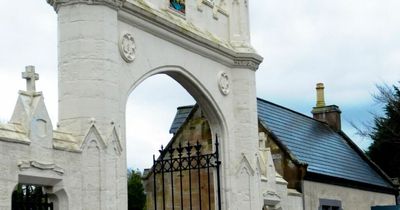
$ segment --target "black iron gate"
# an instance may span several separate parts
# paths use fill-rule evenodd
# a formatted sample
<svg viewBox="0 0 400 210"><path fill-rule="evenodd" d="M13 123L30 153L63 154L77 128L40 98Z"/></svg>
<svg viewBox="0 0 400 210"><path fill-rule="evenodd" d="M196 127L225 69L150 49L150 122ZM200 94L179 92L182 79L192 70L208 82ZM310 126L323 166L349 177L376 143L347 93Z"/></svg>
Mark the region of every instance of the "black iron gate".
<svg viewBox="0 0 400 210"><path fill-rule="evenodd" d="M153 176L153 201L154 209L171 210L200 210L204 209L211 210L215 209L214 206L219 210L221 209L220 174L219 145L218 138L216 138L215 145L215 153L203 154L202 145L198 142L194 145L187 144L183 147L180 143L177 148L169 147L165 148L161 147L160 156L157 161L153 155L153 166L152 170ZM214 170L215 172L216 181L214 183ZM214 196L215 186L217 195L218 196Z"/></svg>
<svg viewBox="0 0 400 210"><path fill-rule="evenodd" d="M17 189L13 192L12 197L12 210L53 210L53 203L48 201L48 195L47 193L43 193L42 187L38 186L30 185L18 185Z"/></svg>

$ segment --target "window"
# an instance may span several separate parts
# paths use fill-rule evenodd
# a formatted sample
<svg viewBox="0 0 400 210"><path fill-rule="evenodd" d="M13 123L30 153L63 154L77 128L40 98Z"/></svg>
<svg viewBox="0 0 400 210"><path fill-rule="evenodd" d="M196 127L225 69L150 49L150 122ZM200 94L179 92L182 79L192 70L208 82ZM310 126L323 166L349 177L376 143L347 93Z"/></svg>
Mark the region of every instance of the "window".
<svg viewBox="0 0 400 210"><path fill-rule="evenodd" d="M336 206L334 206L322 205L322 210L340 210L340 208Z"/></svg>
<svg viewBox="0 0 400 210"><path fill-rule="evenodd" d="M320 203L319 210L342 210L341 205L341 201L337 200L323 199L319 199Z"/></svg>
<svg viewBox="0 0 400 210"><path fill-rule="evenodd" d="M171 8L176 11L181 12L179 13L185 14L185 0L170 0L170 8Z"/></svg>

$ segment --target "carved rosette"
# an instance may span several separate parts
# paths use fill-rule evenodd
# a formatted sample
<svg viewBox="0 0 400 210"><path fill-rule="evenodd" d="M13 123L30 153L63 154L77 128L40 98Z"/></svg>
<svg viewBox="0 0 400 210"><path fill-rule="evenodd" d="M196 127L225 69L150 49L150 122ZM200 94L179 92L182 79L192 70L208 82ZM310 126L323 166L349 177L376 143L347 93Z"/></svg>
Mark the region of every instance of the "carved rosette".
<svg viewBox="0 0 400 210"><path fill-rule="evenodd" d="M126 33L121 36L119 44L120 53L123 59L128 63L133 62L136 56L136 47L135 42L133 37L130 33Z"/></svg>
<svg viewBox="0 0 400 210"><path fill-rule="evenodd" d="M47 0L47 3L54 7L55 11L59 11L58 10L60 6L78 4L99 5L105 5L115 9L121 8L123 4L126 0Z"/></svg>
<svg viewBox="0 0 400 210"><path fill-rule="evenodd" d="M228 95L230 92L230 79L229 75L225 72L220 72L218 76L218 82L219 88L222 94L224 95Z"/></svg>

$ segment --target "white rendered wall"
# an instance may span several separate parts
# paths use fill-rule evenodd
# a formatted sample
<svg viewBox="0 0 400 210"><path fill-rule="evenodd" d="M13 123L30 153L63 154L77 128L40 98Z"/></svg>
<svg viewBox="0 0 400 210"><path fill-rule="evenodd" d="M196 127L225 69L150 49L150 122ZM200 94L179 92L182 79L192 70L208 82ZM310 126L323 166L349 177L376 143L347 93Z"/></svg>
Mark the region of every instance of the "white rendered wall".
<svg viewBox="0 0 400 210"><path fill-rule="evenodd" d="M303 187L304 201L305 209L310 210L318 210L319 204L319 199L326 199L337 200L341 201L342 207L343 209L360 210L370 210L372 206L381 205L395 205L395 195L374 192L345 187L315 182L309 181L303 181Z"/></svg>

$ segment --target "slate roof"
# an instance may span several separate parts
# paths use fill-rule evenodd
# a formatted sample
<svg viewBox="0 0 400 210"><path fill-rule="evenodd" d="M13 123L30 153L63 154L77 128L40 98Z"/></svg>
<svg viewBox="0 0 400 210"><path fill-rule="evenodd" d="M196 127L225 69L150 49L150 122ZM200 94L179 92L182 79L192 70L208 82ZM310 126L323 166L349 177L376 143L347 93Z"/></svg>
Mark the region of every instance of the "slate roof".
<svg viewBox="0 0 400 210"><path fill-rule="evenodd" d="M326 124L307 116L286 108L258 98L257 102L258 116L263 125L281 141L299 161L307 163L308 165L307 171L310 172L374 185L384 187L392 188L392 185L387 181L373 168L370 163L362 158L351 146L345 137L334 131Z"/></svg>
<svg viewBox="0 0 400 210"><path fill-rule="evenodd" d="M177 112L174 119L169 131L170 134L176 134L177 131L185 121L188 116L193 108L195 106L183 106L177 108Z"/></svg>
<svg viewBox="0 0 400 210"><path fill-rule="evenodd" d="M333 131L328 125L310 117L262 99L257 98L258 117L262 125L277 138L278 141L286 147L285 149L296 158L297 161L308 164L307 172L368 184L386 188L394 188L382 175L377 172L379 169L373 166L373 163L366 159L356 145L342 133ZM170 133L175 133L187 118L194 106L187 106L183 107L179 107L175 118L170 129Z"/></svg>

